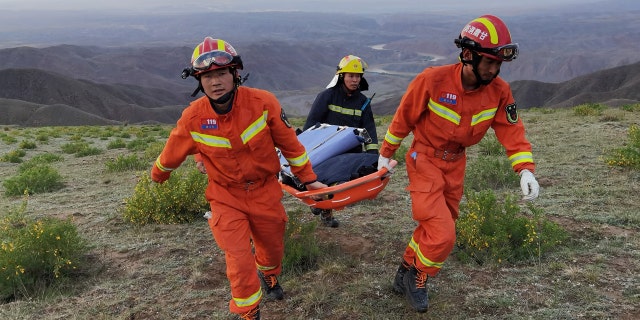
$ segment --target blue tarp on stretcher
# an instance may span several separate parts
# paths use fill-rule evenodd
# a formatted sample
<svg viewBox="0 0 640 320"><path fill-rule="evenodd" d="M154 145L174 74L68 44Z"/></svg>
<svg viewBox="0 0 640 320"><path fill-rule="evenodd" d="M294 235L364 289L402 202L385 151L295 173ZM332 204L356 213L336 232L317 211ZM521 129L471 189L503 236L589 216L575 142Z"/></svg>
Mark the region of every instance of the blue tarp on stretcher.
<svg viewBox="0 0 640 320"><path fill-rule="evenodd" d="M298 140L304 145L312 165L315 166L334 156L342 154L370 140L369 136L365 129L361 129L350 127L325 124L318 124L304 131L298 135ZM289 164L284 157L280 154L280 163L283 170L290 172Z"/></svg>
<svg viewBox="0 0 640 320"><path fill-rule="evenodd" d="M306 191L303 186L291 172L289 164L280 153L281 170L280 175L280 182L283 189L308 205L312 207L323 209L341 209L350 204L366 199L373 199L387 184L391 174L384 168L378 171L377 166L378 155L361 152L355 153L349 151L365 143L369 143L371 139L366 130L352 127L323 124L319 124L299 134L298 138L306 150L319 181L329 185L329 188L310 191ZM391 165L395 166L397 162L392 160Z"/></svg>

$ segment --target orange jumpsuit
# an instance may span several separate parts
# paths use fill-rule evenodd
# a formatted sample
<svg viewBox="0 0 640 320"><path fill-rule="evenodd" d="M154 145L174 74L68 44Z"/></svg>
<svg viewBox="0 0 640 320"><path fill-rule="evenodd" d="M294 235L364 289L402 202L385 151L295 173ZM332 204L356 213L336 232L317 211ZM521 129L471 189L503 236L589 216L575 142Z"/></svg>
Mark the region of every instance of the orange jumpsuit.
<svg viewBox="0 0 640 320"><path fill-rule="evenodd" d="M218 246L225 252L227 276L230 282L232 298L229 304L231 313L244 313L256 307L261 302L262 292L257 272L258 268L266 275L280 275L281 263L284 253L284 234L287 218L281 199L283 194L277 179L280 163L275 148L279 148L290 163L293 173L306 183L317 180L306 152L288 123L279 103L274 95L266 91L238 86L230 111L221 115L214 111L207 97L198 98L186 108L171 133L162 152L153 166L151 174L154 181L161 182L169 178L170 172L181 164L188 155L199 153L208 173L208 185L205 193L211 207L212 215L208 222ZM252 252L252 243L256 253Z"/></svg>
<svg viewBox="0 0 640 320"><path fill-rule="evenodd" d="M403 255L404 261L431 276L436 276L455 244L455 222L459 213L459 204L462 198L466 159L464 148L479 143L489 128L493 128L500 143L504 146L515 173L527 168L533 173L535 168L530 144L525 137L525 129L517 114L516 105L509 86L503 79L497 77L490 84L471 91L464 91L461 80L462 63L426 68L409 84L385 136L380 155L391 158L403 140L412 131L415 138L405 157L409 182L407 189L410 193L412 201L412 218L419 222Z"/></svg>

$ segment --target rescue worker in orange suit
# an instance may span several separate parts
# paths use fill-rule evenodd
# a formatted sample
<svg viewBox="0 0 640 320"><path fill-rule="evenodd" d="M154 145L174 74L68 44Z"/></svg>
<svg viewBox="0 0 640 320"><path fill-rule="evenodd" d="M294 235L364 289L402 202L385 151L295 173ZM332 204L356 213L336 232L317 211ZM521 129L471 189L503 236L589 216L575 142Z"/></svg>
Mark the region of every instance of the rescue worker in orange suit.
<svg viewBox="0 0 640 320"><path fill-rule="evenodd" d="M453 248L456 239L455 222L459 213L459 205L463 192L463 184L466 162L465 148L480 142L489 128L493 128L498 140L505 149L513 170L519 174L521 187L525 200L533 200L538 196L539 186L534 176L534 165L531 146L525 136L525 129L516 109L516 105L509 84L498 76L502 62L517 58L518 45L512 42L510 32L502 20L492 15L484 15L469 22L454 41L461 50L459 63L427 68L415 77L409 85L388 128L380 152L378 168L387 167L390 171L389 161L407 135L412 131L414 139L405 157L409 184L407 188L412 200L412 217L418 224L413 233L394 280L394 290L405 295L413 308L419 312L425 312L428 308L427 278L436 276Z"/></svg>
<svg viewBox="0 0 640 320"><path fill-rule="evenodd" d="M375 123L371 106L371 99L366 97L362 92L368 90L368 84L363 74L368 65L360 57L353 55L347 55L340 60L334 77L324 90L316 96L302 130L306 130L319 123L324 123L341 126L347 126L366 129L372 141L364 146L365 152L378 154L378 140ZM333 217L332 210L312 208L312 214L319 215L324 226L339 227L339 221ZM361 147L350 152L362 152Z"/></svg>
<svg viewBox="0 0 640 320"><path fill-rule="evenodd" d="M231 289L230 311L245 319L260 319L259 305L262 298L283 299L283 291L276 277L281 273L284 250L284 235L287 218L281 199L283 194L277 179L280 163L275 147L279 148L290 164L293 172L304 182L309 190L327 187L317 180L305 150L298 140L276 97L267 91L240 86L238 70L243 68L242 60L233 47L223 40L207 37L195 47L191 60L191 66L183 71L183 78L194 76L199 82L198 89L206 95L193 101L183 112L151 170L152 181L162 183L170 177L170 173L182 163L187 156L199 153L208 176L208 184L205 194L211 208L211 217L207 220L216 242L225 254L227 275Z"/></svg>

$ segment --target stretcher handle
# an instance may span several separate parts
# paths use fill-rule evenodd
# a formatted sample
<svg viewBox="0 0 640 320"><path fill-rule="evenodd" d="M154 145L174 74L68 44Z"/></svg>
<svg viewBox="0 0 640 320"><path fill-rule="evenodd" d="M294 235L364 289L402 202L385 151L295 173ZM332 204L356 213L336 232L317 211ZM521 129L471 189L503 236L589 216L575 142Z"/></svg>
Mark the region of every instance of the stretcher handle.
<svg viewBox="0 0 640 320"><path fill-rule="evenodd" d="M389 173L388 169L383 167L375 173L350 181L346 183L319 189L304 191L300 191L292 187L282 183L283 190L284 189L291 194L299 198L323 197L348 190L369 182L373 180L382 178L390 175L393 173ZM389 164L393 168L397 165L397 161L392 159ZM323 200L315 200L319 202Z"/></svg>

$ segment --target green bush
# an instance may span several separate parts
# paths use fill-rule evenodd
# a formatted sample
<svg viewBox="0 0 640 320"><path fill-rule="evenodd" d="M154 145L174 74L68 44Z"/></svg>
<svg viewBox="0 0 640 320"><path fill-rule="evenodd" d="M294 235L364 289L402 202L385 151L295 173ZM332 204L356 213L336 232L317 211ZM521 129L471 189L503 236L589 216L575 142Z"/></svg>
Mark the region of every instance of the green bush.
<svg viewBox="0 0 640 320"><path fill-rule="evenodd" d="M6 196L15 196L24 194L25 192L29 194L51 192L63 188L64 186L62 178L58 172L50 166L46 164L32 166L30 165L20 170L19 174L5 180L3 184Z"/></svg>
<svg viewBox="0 0 640 320"><path fill-rule="evenodd" d="M465 261L474 261L480 264L491 262L497 263L522 261L541 257L545 253L567 240L568 233L557 224L543 217L540 210L529 203L527 207L532 214L526 215L520 213L520 208L512 198L507 197L504 203L499 203L491 189L480 192L466 192L466 201L461 204L459 217L456 224L457 236L458 257Z"/></svg>
<svg viewBox="0 0 640 320"><path fill-rule="evenodd" d="M506 157L502 156L498 157L492 156L479 156L478 158L468 163L468 166L466 170L464 188L467 190L480 191L488 189L496 189L516 187L519 185L519 177L513 170L509 161Z"/></svg>
<svg viewBox="0 0 640 320"><path fill-rule="evenodd" d="M32 141L22 141L19 145L20 148L23 149L35 149L36 147L36 143Z"/></svg>
<svg viewBox="0 0 640 320"><path fill-rule="evenodd" d="M117 149L124 148L126 147L126 143L123 139L119 138L117 138L114 140L109 142L107 146L107 149L111 150L112 149Z"/></svg>
<svg viewBox="0 0 640 320"><path fill-rule="evenodd" d="M171 224L192 222L210 208L204 194L208 178L193 167L187 166L174 171L169 179L162 184L158 184L152 181L148 173L141 176L131 197L125 199L125 206L123 212L123 220L139 225L151 223Z"/></svg>
<svg viewBox="0 0 640 320"><path fill-rule="evenodd" d="M315 233L317 225L316 221L304 221L300 218L303 214L308 215L308 213L298 210L288 212L289 217L285 233L285 255L283 259L283 267L287 272L300 273L307 271L316 267L321 251Z"/></svg>
<svg viewBox="0 0 640 320"><path fill-rule="evenodd" d="M43 153L35 156L30 159L27 163L39 164L56 162L64 160L64 159L65 158L60 155L51 153ZM20 165L25 167L25 164Z"/></svg>
<svg viewBox="0 0 640 320"><path fill-rule="evenodd" d="M26 152L22 149L17 149L9 152L3 155L0 159L1 161L5 162L16 163L20 163L24 160L21 159L26 155Z"/></svg>
<svg viewBox="0 0 640 320"><path fill-rule="evenodd" d="M580 116L598 116L602 114L605 109L607 109L607 107L603 105L595 103L586 103L588 104L584 104L573 107L572 109L575 115Z"/></svg>
<svg viewBox="0 0 640 320"><path fill-rule="evenodd" d="M479 153L483 155L492 156L504 156L505 154L504 148L497 139L494 135L489 134L484 137L477 146L480 150Z"/></svg>
<svg viewBox="0 0 640 320"><path fill-rule="evenodd" d="M142 151L146 149L148 145L157 142L155 137L147 137L143 138L138 138L127 143L126 148L131 151Z"/></svg>
<svg viewBox="0 0 640 320"><path fill-rule="evenodd" d="M623 105L621 108L622 110L632 112L636 112L640 111L640 103L636 103L636 104Z"/></svg>
<svg viewBox="0 0 640 320"><path fill-rule="evenodd" d="M146 161L148 161L152 162L156 160L158 156L162 151L164 147L165 143L164 141L154 141L156 142L149 143L144 151L144 154L142 158Z"/></svg>
<svg viewBox="0 0 640 320"><path fill-rule="evenodd" d="M62 144L61 148L64 153L73 154L77 157L82 157L101 154L103 152L100 148L92 147L87 142L83 141L79 138L77 138L78 141L71 142L63 145ZM75 136L70 139L74 140Z"/></svg>
<svg viewBox="0 0 640 320"><path fill-rule="evenodd" d="M14 137L9 135L3 135L2 137L2 141L6 144L12 144L17 143L18 139Z"/></svg>
<svg viewBox="0 0 640 320"><path fill-rule="evenodd" d="M63 153L72 154L78 153L79 152L85 149L89 148L89 144L87 142L83 141L75 141L73 142L72 142L61 145L61 149Z"/></svg>
<svg viewBox="0 0 640 320"><path fill-rule="evenodd" d="M114 172L135 171L142 170L146 169L150 167L150 162L143 159L140 159L137 155L134 154L130 155L120 155L114 160L108 160L105 162L106 168L108 172Z"/></svg>
<svg viewBox="0 0 640 320"><path fill-rule="evenodd" d="M608 165L613 166L626 167L636 169L640 169L640 127L636 125L631 125L629 129L628 136L629 141L626 146L612 150L605 158L605 161Z"/></svg>
<svg viewBox="0 0 640 320"><path fill-rule="evenodd" d="M61 280L78 268L82 267L83 257L88 250L86 243L79 235L74 224L69 219L65 220L52 218L32 219L25 216L26 200L20 208L6 213L0 216L0 299L6 301L22 297L32 297L41 289Z"/></svg>

